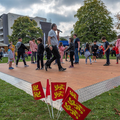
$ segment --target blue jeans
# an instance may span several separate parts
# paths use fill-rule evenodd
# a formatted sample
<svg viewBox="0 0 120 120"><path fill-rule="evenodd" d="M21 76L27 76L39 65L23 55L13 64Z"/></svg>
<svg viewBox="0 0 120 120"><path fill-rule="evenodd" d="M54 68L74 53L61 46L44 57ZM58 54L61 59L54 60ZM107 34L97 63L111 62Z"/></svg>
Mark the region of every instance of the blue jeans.
<svg viewBox="0 0 120 120"><path fill-rule="evenodd" d="M79 59L78 52L78 48L75 48L75 63L79 63Z"/></svg>
<svg viewBox="0 0 120 120"><path fill-rule="evenodd" d="M89 57L90 63L93 63L91 61L91 57ZM87 57L85 61L86 63L87 65Z"/></svg>

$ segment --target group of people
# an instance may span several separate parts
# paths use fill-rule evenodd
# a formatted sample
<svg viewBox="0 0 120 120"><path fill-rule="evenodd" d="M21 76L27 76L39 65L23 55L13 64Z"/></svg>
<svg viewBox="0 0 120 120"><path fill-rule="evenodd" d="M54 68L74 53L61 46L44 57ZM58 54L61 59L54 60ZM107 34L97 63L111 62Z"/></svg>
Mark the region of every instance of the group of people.
<svg viewBox="0 0 120 120"><path fill-rule="evenodd" d="M42 43L42 38L38 38L37 40L38 46L36 43L34 38L29 42L30 46L31 54L31 64L37 64L37 66L36 70L43 70L45 65L45 70L52 69L51 67L51 63L55 60L55 61L58 65L59 72L60 71L65 71L66 69L67 68L63 68L61 64L64 64L63 59L64 53L67 53L67 55L69 50L70 56L70 60L71 64L69 68L74 68L74 64L79 64L79 57L78 53L80 50L80 40L77 36L77 34L74 34L73 37L69 38L69 47L64 47L62 43L61 44L60 42L58 46L59 37L59 32L57 29L57 25L56 24L52 24L51 29L48 34L48 43L46 47L44 49L44 45ZM96 61L96 60L98 49L101 54L106 54L106 64L103 66L109 66L110 64L109 56L110 54L110 48L109 43L104 36L103 38L102 36L102 42L104 42L104 51L102 47L97 46L96 41L94 41L94 45L92 47L92 53L91 55L89 43L88 45L87 43L86 46L84 50L85 60L86 65L87 63L87 59L89 58L91 64ZM25 53L25 49L29 50L22 42L22 38L18 38L18 41L16 45L17 54L16 67L18 67L18 63L21 56L25 67L29 67L28 66L26 63L24 55ZM8 45L8 51L9 65L9 69L14 69L12 66L12 62L14 58L14 50L11 49L13 48L12 43ZM118 39L116 45L117 63L118 65L118 61L120 50L120 36L118 36ZM43 63L44 55L44 51L46 51L46 54L47 60L45 64ZM91 57L93 54L93 58L91 61ZM57 35L56 36L56 32L57 30ZM40 63L41 60L41 65Z"/></svg>

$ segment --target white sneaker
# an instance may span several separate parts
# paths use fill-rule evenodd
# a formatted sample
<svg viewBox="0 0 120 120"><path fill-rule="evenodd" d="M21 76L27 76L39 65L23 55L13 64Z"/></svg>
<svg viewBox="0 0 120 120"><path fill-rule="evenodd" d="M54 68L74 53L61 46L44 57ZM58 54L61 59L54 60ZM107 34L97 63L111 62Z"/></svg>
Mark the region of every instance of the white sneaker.
<svg viewBox="0 0 120 120"><path fill-rule="evenodd" d="M95 64L97 62L95 59Z"/></svg>
<svg viewBox="0 0 120 120"><path fill-rule="evenodd" d="M94 63L94 61L91 62Z"/></svg>
<svg viewBox="0 0 120 120"><path fill-rule="evenodd" d="M64 64L66 63L62 62L60 63Z"/></svg>
<svg viewBox="0 0 120 120"><path fill-rule="evenodd" d="M24 65L24 67L29 67L29 65Z"/></svg>

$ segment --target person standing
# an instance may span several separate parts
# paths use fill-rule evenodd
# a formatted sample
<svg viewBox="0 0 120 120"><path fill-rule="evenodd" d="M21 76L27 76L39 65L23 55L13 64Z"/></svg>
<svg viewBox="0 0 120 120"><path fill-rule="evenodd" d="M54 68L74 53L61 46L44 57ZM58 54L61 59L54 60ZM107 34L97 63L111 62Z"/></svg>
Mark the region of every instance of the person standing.
<svg viewBox="0 0 120 120"><path fill-rule="evenodd" d="M84 49L85 55L85 59L86 57L85 62L87 66L87 60L89 57L90 63L91 66L92 64L90 53L90 48L88 42L86 45L85 51Z"/></svg>
<svg viewBox="0 0 120 120"><path fill-rule="evenodd" d="M37 54L37 69L35 70L39 70L40 68L40 63L39 63L41 60L41 70L45 69L42 67L44 66L43 63L43 58L44 54L43 56L44 52L44 45L42 43L42 38L38 38L37 41L38 45Z"/></svg>
<svg viewBox="0 0 120 120"><path fill-rule="evenodd" d="M103 65L105 66L109 66L110 64L109 56L110 54L110 48L109 43L106 39L106 37L102 37L102 42L104 42L104 50L105 48L104 52L106 55L106 64Z"/></svg>
<svg viewBox="0 0 120 120"><path fill-rule="evenodd" d="M118 37L116 44L117 49L118 48L120 54L120 35L118 35L118 36L117 39Z"/></svg>
<svg viewBox="0 0 120 120"><path fill-rule="evenodd" d="M35 42L35 38L32 38L32 41L29 42L31 51L32 53L31 58L31 62L32 64L36 63L36 56L37 48L37 44ZM35 57L35 61L34 63L34 59Z"/></svg>
<svg viewBox="0 0 120 120"><path fill-rule="evenodd" d="M116 62L117 60L116 64L118 64L118 63L120 56L118 48L115 46L116 58Z"/></svg>
<svg viewBox="0 0 120 120"><path fill-rule="evenodd" d="M61 42L60 41L58 48L59 46L59 52L61 57L60 60L61 63L64 64L63 60L64 52L66 48L67 47L63 47L63 43Z"/></svg>
<svg viewBox="0 0 120 120"><path fill-rule="evenodd" d="M14 63L15 63L15 47L12 42L10 43L12 48L10 49L12 50Z"/></svg>
<svg viewBox="0 0 120 120"><path fill-rule="evenodd" d="M12 46L10 43L8 46L8 53L9 65L9 70L15 69L12 67L13 56L12 47Z"/></svg>
<svg viewBox="0 0 120 120"><path fill-rule="evenodd" d="M70 51L70 58L71 66L68 68L74 68L73 62L74 50L75 48L74 47L73 38L69 38L69 43L70 43L69 47L65 50L65 52L68 51Z"/></svg>
<svg viewBox="0 0 120 120"><path fill-rule="evenodd" d="M113 45L111 52L111 56L112 58L114 54L115 56L116 58L116 54L115 47L117 46Z"/></svg>
<svg viewBox="0 0 120 120"><path fill-rule="evenodd" d="M78 53L80 49L80 41L78 37L77 39L77 34L75 34L73 35L74 39L75 49L75 63L73 64L79 64L79 57Z"/></svg>
<svg viewBox="0 0 120 120"><path fill-rule="evenodd" d="M2 57L2 51L0 47L0 59L2 63L2 59L3 55Z"/></svg>
<svg viewBox="0 0 120 120"><path fill-rule="evenodd" d="M24 67L29 67L26 63L24 55L25 51L26 48L29 52L29 50L22 42L22 38L20 36L18 39L17 45L16 43L17 54L16 67L18 67L18 63L21 56L24 63Z"/></svg>
<svg viewBox="0 0 120 120"><path fill-rule="evenodd" d="M57 59L57 62L59 71L65 71L66 69L67 68L63 68L61 65L60 59L60 55L57 47L58 43L59 34L59 30L58 32L57 29L57 25L56 24L52 24L51 29L48 34L48 41L49 47L53 54L53 57L49 60L46 62L45 66L46 72L47 70L47 69L51 64L53 61ZM57 31L57 35L58 33L58 37L55 32L56 31Z"/></svg>
<svg viewBox="0 0 120 120"><path fill-rule="evenodd" d="M93 57L92 62L96 62L96 58L97 54L98 46L96 43L96 41L94 41L94 46L93 44L92 49Z"/></svg>

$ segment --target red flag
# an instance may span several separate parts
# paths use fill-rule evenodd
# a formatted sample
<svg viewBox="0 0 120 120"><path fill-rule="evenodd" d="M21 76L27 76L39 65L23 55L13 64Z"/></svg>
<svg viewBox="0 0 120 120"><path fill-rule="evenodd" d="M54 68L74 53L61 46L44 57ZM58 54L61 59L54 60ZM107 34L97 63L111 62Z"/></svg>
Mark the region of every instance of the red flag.
<svg viewBox="0 0 120 120"><path fill-rule="evenodd" d="M63 109L75 120L84 120L91 110L87 108L79 102L73 97L69 94L69 96L67 97L62 105Z"/></svg>
<svg viewBox="0 0 120 120"><path fill-rule="evenodd" d="M65 94L66 88L66 82L60 83L53 83L52 81L51 85L52 99L54 101L58 100L59 99L63 99Z"/></svg>
<svg viewBox="0 0 120 120"><path fill-rule="evenodd" d="M41 83L42 82L38 82L31 85L32 86L33 96L35 100L39 100L40 99L45 98L45 97Z"/></svg>
<svg viewBox="0 0 120 120"><path fill-rule="evenodd" d="M46 96L47 98L50 94L50 88L49 79L47 79L46 92Z"/></svg>
<svg viewBox="0 0 120 120"><path fill-rule="evenodd" d="M68 87L64 97L62 102L64 102L64 101L69 95L69 94L75 98L77 101L79 96L72 88Z"/></svg>

